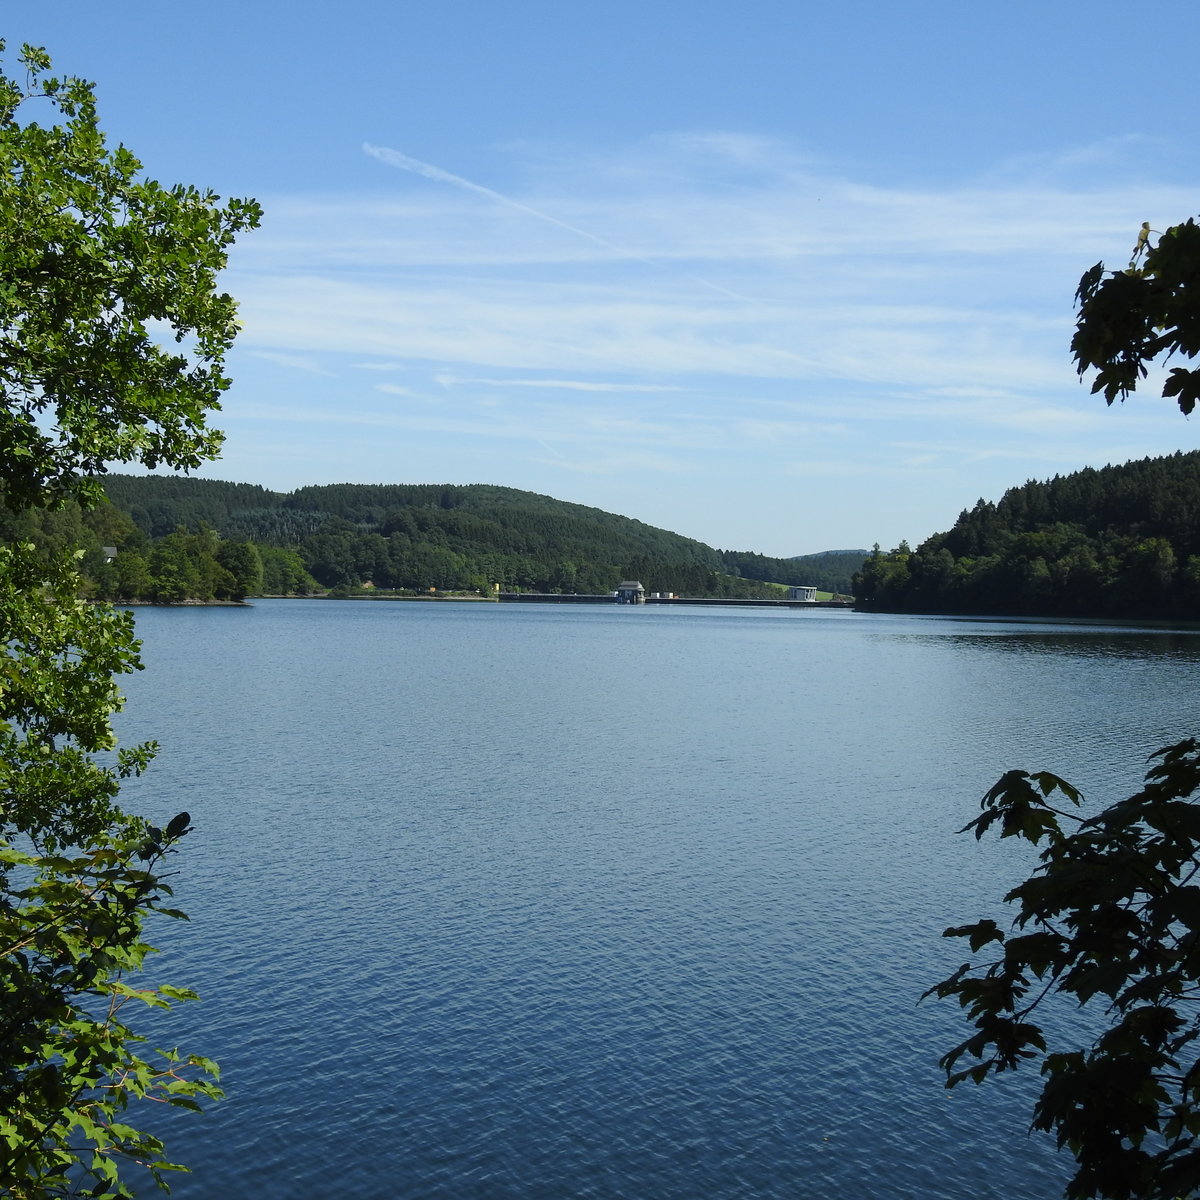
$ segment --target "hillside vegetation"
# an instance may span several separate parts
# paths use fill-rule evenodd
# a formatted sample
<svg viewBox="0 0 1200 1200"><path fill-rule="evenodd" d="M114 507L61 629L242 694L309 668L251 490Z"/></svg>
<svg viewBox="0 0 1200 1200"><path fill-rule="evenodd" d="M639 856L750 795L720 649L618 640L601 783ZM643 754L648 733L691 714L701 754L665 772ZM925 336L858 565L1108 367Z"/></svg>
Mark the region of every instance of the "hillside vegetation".
<svg viewBox="0 0 1200 1200"><path fill-rule="evenodd" d="M1010 489L996 504L982 499L969 511L964 511L950 531L932 536L914 551L904 544L889 553L873 552L855 580L858 606L879 611L1149 619L1195 619L1200 613L1200 451L1083 471Z"/></svg>
<svg viewBox="0 0 1200 1200"><path fill-rule="evenodd" d="M364 587L430 592L515 590L573 593L610 593L623 578L639 578L648 590L696 596L779 597L781 584L811 584L828 591L847 591L849 574L840 561L824 569L809 562L720 550L630 518L520 490L488 485L327 485L278 494L256 485L197 479L114 475L103 479L109 504L86 514L70 508L27 519L23 530L13 526L4 532L41 542L84 546L86 571L97 595L123 600L231 599L254 594L285 595Z"/></svg>
<svg viewBox="0 0 1200 1200"><path fill-rule="evenodd" d="M853 579L871 552L864 549L826 551L793 557L789 560L793 565L797 576L805 576L807 581L822 580L818 586L827 591L847 595L853 594ZM796 582L805 582L797 577Z"/></svg>

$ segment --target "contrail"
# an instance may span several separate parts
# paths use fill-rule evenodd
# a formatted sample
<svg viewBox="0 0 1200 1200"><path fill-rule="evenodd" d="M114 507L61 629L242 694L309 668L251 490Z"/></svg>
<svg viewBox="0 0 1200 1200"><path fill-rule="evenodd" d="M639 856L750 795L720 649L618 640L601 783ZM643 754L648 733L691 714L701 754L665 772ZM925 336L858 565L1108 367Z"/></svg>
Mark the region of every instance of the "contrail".
<svg viewBox="0 0 1200 1200"><path fill-rule="evenodd" d="M372 156L385 163L438 182L448 183L465 190L485 196L495 201L575 234L603 247L634 258L651 265L656 265L649 259L625 250L598 236L510 198L496 191L394 150L365 143L363 149Z"/></svg>
<svg viewBox="0 0 1200 1200"><path fill-rule="evenodd" d="M578 236L615 253L661 270L663 266L661 262L629 250L589 231L570 224L494 190L392 149L363 143L364 151L381 162L434 181L448 184L485 197ZM701 277L689 275L695 281L727 298L743 301L750 299Z"/></svg>

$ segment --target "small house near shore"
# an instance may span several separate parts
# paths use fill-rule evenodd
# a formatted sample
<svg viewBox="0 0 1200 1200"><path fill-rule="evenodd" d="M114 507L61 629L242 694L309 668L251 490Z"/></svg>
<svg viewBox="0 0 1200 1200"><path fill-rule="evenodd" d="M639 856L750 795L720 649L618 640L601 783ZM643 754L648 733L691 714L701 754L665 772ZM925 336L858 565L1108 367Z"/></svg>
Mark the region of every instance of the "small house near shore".
<svg viewBox="0 0 1200 1200"><path fill-rule="evenodd" d="M640 581L621 581L616 590L615 597L617 604L644 604L646 599L645 590Z"/></svg>
<svg viewBox="0 0 1200 1200"><path fill-rule="evenodd" d="M788 590L788 597L789 601L809 602L810 603L816 602L816 594L817 590L815 586L790 586Z"/></svg>

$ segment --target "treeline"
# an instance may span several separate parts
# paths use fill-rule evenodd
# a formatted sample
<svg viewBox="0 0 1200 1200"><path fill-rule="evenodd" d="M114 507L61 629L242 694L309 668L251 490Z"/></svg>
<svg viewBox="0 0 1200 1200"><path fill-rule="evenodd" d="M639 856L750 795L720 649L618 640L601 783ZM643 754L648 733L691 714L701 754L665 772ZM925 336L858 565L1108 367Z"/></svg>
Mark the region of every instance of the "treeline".
<svg viewBox="0 0 1200 1200"><path fill-rule="evenodd" d="M914 551L905 542L888 554L875 549L855 578L854 589L859 607L881 611L1145 619L1195 619L1200 613L1200 451L1083 471L1010 489L997 504L983 500L962 513L952 529L929 538Z"/></svg>
<svg viewBox="0 0 1200 1200"><path fill-rule="evenodd" d="M128 602L178 603L187 600L209 602L217 600L235 601L271 590L278 594L299 594L321 590L295 552L220 537L213 529L202 522L194 533L180 527L163 537L151 539L124 513L110 504L84 511L74 502L53 510L30 510L17 515L0 504L0 538L7 542L33 544L50 558L67 549L79 552L87 597Z"/></svg>
<svg viewBox="0 0 1200 1200"><path fill-rule="evenodd" d="M752 579L762 579L790 585L817 586L822 590L841 595L852 595L854 577L870 552L866 550L838 550L804 555L782 560L751 553L722 551L723 561L731 572Z"/></svg>
<svg viewBox="0 0 1200 1200"><path fill-rule="evenodd" d="M515 489L484 485L328 485L282 494L254 485L173 477L113 475L103 480L109 505L84 515L67 509L52 515L64 529L25 531L34 540L61 536L86 549L85 566L94 595L119 600L234 599L247 594L287 595L368 587L429 592L516 590L573 593L608 593L624 578L638 578L648 590L717 597L778 597L780 584L801 583L846 592L850 575L839 561L815 577L805 562L723 551L633 519Z"/></svg>

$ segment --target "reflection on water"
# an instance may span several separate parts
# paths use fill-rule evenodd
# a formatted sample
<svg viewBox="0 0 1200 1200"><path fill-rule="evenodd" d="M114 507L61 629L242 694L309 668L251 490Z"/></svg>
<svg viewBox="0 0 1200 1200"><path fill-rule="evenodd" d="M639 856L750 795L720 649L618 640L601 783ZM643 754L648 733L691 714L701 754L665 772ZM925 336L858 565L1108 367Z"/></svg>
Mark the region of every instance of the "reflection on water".
<svg viewBox="0 0 1200 1200"><path fill-rule="evenodd" d="M1134 660L1138 661L1172 659L1190 664L1200 660L1200 633L1191 631L1156 631L1134 630L1119 632L1105 631L1050 631L955 635L953 641L981 649L1025 655L1063 655L1094 658L1105 660Z"/></svg>
<svg viewBox="0 0 1200 1200"><path fill-rule="evenodd" d="M180 861L179 895L193 923L170 931L164 977L198 985L206 1001L182 1010L172 1036L223 1061L230 1098L203 1118L180 1121L169 1148L197 1170L174 1188L185 1200L224 1197L614 1198L1057 1197L1064 1171L1044 1139L1026 1140L1029 1077L946 1095L935 1059L961 1033L956 1012L915 1000L962 952L938 936L943 927L997 911L997 900L1032 864L1020 848L955 837L997 775L1013 766L1055 769L1102 802L1136 787L1146 753L1194 731L1193 633L796 612L267 601L246 610L139 610L148 671L131 680L122 737L160 739L162 760L130 789L130 803L159 817L188 807L198 827Z"/></svg>
<svg viewBox="0 0 1200 1200"><path fill-rule="evenodd" d="M960 644L967 646L1020 654L1074 655L1107 659L1181 658L1190 662L1200 658L1200 627L1166 627L1144 624L1113 624L1105 622L1021 621L980 618L883 617L887 624L877 632L886 637ZM912 622L905 629L903 621Z"/></svg>

